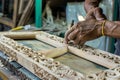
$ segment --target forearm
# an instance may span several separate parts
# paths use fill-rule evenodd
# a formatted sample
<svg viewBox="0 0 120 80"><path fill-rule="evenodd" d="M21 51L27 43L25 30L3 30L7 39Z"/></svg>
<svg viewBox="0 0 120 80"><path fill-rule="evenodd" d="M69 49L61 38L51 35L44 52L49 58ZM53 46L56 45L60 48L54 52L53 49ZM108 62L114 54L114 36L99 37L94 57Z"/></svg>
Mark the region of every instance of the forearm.
<svg viewBox="0 0 120 80"><path fill-rule="evenodd" d="M106 36L108 36L116 38L120 38L120 21L114 21L116 22L112 21L106 21L105 27L104 28L104 32Z"/></svg>
<svg viewBox="0 0 120 80"><path fill-rule="evenodd" d="M101 0L85 0L85 2L84 6L87 13L90 12L88 11L94 8L98 7Z"/></svg>

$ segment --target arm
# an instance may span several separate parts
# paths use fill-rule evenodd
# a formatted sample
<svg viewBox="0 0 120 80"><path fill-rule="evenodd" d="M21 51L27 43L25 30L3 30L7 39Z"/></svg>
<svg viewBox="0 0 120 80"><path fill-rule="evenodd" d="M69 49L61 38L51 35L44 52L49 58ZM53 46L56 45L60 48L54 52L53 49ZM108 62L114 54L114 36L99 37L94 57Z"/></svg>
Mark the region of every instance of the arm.
<svg viewBox="0 0 120 80"><path fill-rule="evenodd" d="M75 25L69 30L67 32L65 38L65 42L68 43L72 40L73 41L75 45L79 44L81 45L85 43L87 41L89 41L97 38L102 36L102 25L104 21L105 20L99 21L95 19L90 19L85 21L79 22ZM104 28L104 31L103 29L105 36L108 36L116 38L120 38L120 21L114 21L116 22L112 21L106 21Z"/></svg>
<svg viewBox="0 0 120 80"><path fill-rule="evenodd" d="M106 36L108 36L116 38L120 38L120 21L107 21L104 28L104 32Z"/></svg>
<svg viewBox="0 0 120 80"><path fill-rule="evenodd" d="M99 6L99 4L101 0L85 0L85 2L84 7L87 14L86 19L89 19L94 18L98 20L102 20L106 19L105 14L104 16L103 11Z"/></svg>
<svg viewBox="0 0 120 80"><path fill-rule="evenodd" d="M93 9L99 6L99 4L101 0L85 0L85 2L84 7L87 13L89 12L89 10Z"/></svg>

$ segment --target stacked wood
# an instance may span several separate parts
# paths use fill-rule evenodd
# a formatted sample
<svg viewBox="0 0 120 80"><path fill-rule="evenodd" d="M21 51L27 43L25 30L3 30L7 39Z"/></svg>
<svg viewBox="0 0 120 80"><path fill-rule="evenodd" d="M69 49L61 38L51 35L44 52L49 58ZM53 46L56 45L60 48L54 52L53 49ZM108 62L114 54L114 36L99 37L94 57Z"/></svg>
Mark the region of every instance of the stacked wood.
<svg viewBox="0 0 120 80"><path fill-rule="evenodd" d="M29 0L29 1L25 9L22 14L18 24L18 26L24 25L29 21L34 9L34 0Z"/></svg>
<svg viewBox="0 0 120 80"><path fill-rule="evenodd" d="M13 0L14 3L12 4L13 6L13 15L12 15L8 13L6 13L12 16L12 18L8 17L5 16L0 17L0 23L5 24L3 25L7 25L13 28L18 26L22 26L28 23L30 19L34 9L34 1L36 0ZM5 3L6 5L6 1L4 0L2 0L2 6L3 4L2 8L2 12L4 16L6 10L5 11L6 8ZM10 4L8 1L7 4ZM7 6L8 8L8 5Z"/></svg>

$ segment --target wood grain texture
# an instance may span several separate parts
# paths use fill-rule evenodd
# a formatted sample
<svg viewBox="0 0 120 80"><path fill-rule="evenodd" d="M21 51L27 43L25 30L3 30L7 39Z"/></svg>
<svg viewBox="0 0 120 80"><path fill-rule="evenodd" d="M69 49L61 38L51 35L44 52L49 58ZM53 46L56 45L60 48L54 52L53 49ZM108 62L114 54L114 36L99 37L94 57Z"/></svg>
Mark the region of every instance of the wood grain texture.
<svg viewBox="0 0 120 80"><path fill-rule="evenodd" d="M35 36L40 33L42 32L38 31L34 31L36 32L32 31L30 32L0 32L0 35L3 35L13 39L35 39Z"/></svg>

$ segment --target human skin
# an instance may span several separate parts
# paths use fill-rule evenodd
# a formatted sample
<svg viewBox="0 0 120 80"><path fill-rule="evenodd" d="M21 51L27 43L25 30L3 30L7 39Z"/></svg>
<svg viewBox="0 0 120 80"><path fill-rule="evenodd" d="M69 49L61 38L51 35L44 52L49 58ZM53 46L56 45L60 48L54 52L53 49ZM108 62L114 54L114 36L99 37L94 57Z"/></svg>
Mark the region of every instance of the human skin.
<svg viewBox="0 0 120 80"><path fill-rule="evenodd" d="M72 28L67 31L65 35L65 43L69 43L69 41L74 41L72 42L76 45L82 45L87 41L95 39L102 36L103 35L102 32L103 31L105 36L108 36L116 38L120 38L120 21L112 21L106 20L106 18L102 11L102 9L98 7L100 0L85 0L85 4L84 6L87 14L86 16L86 20L81 22L79 22L76 24L72 26ZM103 28L102 30L102 25L105 21L105 26L104 24Z"/></svg>

